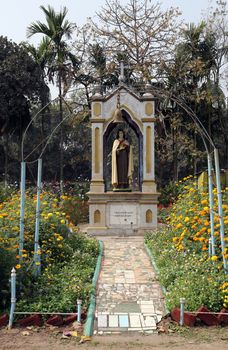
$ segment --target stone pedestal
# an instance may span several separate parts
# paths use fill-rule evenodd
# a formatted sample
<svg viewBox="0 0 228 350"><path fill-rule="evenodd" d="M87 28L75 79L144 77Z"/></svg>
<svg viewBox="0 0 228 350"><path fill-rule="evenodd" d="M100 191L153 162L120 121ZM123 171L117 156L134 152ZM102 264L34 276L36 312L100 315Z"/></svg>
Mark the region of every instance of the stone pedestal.
<svg viewBox="0 0 228 350"><path fill-rule="evenodd" d="M142 234L146 231L157 228L157 198L159 194L156 189L155 177L154 134L154 125L156 121L155 112L155 98L149 91L141 96L128 87L121 83L119 87L104 97L97 92L93 97L91 109L92 113L91 121L92 125L92 175L89 195L89 206L90 216L89 225L87 232L94 235L105 235L118 234L132 235ZM116 112L117 104L121 110L123 119L133 133L135 138L134 148L138 150L136 161L138 168L135 178L137 185L131 187L140 190L133 192L111 192L107 177L107 173L110 150L108 147L109 141L109 137L116 128L117 123L114 117Z"/></svg>
<svg viewBox="0 0 228 350"><path fill-rule="evenodd" d="M157 228L157 199L158 193L154 193L130 192L126 193L122 192L111 192L99 193L89 192L90 224L86 232L93 235L133 235L144 234L146 231Z"/></svg>

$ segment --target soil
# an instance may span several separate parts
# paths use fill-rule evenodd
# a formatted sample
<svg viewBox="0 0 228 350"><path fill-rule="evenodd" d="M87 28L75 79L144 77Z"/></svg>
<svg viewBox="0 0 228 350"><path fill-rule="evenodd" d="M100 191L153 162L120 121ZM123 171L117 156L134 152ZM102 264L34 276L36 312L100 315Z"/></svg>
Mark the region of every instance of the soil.
<svg viewBox="0 0 228 350"><path fill-rule="evenodd" d="M118 335L98 335L93 337L91 341L87 341L79 345L79 338L75 337L71 337L66 339L62 339L63 329L54 327L35 328L31 327L26 328L14 328L10 330L4 329L0 329L0 350L38 350L42 349L49 350L74 350L80 347L87 349L112 350L145 350L149 349L164 350L170 349L199 350L228 350L228 327L199 327L191 328L174 326L167 334L163 334L145 335L137 333L126 333Z"/></svg>

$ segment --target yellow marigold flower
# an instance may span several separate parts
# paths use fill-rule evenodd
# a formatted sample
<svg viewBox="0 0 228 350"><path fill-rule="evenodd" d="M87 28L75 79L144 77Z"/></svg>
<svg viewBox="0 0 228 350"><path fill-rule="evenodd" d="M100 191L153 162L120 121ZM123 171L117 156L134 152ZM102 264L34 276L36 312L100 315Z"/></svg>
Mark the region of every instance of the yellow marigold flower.
<svg viewBox="0 0 228 350"><path fill-rule="evenodd" d="M185 223L186 221L186 223L190 221L190 218L188 217L186 217L184 221Z"/></svg>
<svg viewBox="0 0 228 350"><path fill-rule="evenodd" d="M205 199L203 200L201 200L201 204L204 205L205 205L209 202Z"/></svg>
<svg viewBox="0 0 228 350"><path fill-rule="evenodd" d="M215 255L214 254L211 258L212 261L217 261L218 259L219 258Z"/></svg>
<svg viewBox="0 0 228 350"><path fill-rule="evenodd" d="M65 220L63 218L60 222L63 224L65 224Z"/></svg>
<svg viewBox="0 0 228 350"><path fill-rule="evenodd" d="M39 266L40 264L40 262L35 262L35 265Z"/></svg>
<svg viewBox="0 0 228 350"><path fill-rule="evenodd" d="M49 218L53 216L53 213L48 213L47 215Z"/></svg>
<svg viewBox="0 0 228 350"><path fill-rule="evenodd" d="M16 269L20 269L21 267L20 263L19 265L18 263L15 267Z"/></svg>
<svg viewBox="0 0 228 350"><path fill-rule="evenodd" d="M176 226L177 229L181 228L182 226L181 222L180 224L179 222Z"/></svg>
<svg viewBox="0 0 228 350"><path fill-rule="evenodd" d="M27 254L22 254L22 257L27 257Z"/></svg>

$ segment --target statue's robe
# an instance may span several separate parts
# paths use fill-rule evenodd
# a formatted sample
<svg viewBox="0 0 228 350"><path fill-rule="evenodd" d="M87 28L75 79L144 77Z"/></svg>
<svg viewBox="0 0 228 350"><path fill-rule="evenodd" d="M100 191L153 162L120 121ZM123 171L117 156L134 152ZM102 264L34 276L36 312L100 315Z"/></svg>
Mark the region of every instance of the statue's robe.
<svg viewBox="0 0 228 350"><path fill-rule="evenodd" d="M112 184L114 188L127 188L132 181L133 169L133 155L132 148L126 140L121 141L117 139L116 139L113 144L112 153ZM121 146L121 143L125 143L123 144Z"/></svg>

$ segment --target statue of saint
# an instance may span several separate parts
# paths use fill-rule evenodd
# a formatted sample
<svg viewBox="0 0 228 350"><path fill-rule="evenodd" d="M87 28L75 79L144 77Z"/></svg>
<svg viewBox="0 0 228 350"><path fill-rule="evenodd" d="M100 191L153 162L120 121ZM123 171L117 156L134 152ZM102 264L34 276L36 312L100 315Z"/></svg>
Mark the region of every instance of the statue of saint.
<svg viewBox="0 0 228 350"><path fill-rule="evenodd" d="M132 146L130 146L128 141L125 138L125 134L123 130L119 129L117 133L117 137L113 143L112 152L112 184L114 189L129 189L129 185L130 185L132 181L133 169L133 157Z"/></svg>

